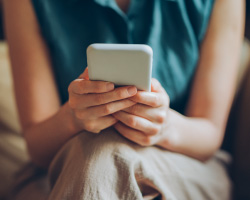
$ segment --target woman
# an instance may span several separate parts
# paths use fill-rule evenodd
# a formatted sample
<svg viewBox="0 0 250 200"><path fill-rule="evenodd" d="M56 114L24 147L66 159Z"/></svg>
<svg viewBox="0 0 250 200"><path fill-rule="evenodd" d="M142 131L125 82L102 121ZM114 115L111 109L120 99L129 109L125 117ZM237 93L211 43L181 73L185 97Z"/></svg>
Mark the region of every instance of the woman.
<svg viewBox="0 0 250 200"><path fill-rule="evenodd" d="M4 3L7 36L10 48L17 103L24 135L32 161L38 166L49 170L51 184L49 199L151 199L158 197L165 199L230 199L230 181L227 176L226 167L229 163L228 155L219 149L222 141L226 123L234 92L244 21L244 1L224 0L211 1L193 0L189 1L171 0L140 1L118 0L90 0L86 1L74 0L27 0L23 1L7 0ZM154 52L152 92L137 91L136 87L128 86L115 89L112 83L88 80L88 72L86 66L85 48L92 43L142 43L150 45Z"/></svg>

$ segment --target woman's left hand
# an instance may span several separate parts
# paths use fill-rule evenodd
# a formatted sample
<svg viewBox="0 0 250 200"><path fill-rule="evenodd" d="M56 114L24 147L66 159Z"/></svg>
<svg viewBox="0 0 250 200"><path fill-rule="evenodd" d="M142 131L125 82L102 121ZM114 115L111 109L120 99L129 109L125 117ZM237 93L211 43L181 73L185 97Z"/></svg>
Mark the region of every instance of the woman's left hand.
<svg viewBox="0 0 250 200"><path fill-rule="evenodd" d="M156 79L152 79L151 88L151 92L138 91L136 95L130 98L131 100L136 102L136 104L132 106L121 111L117 112L112 115L119 120L114 126L117 131L125 137L130 140L142 146L146 146L157 145L162 139L164 130L166 130L168 113L169 107L169 97L166 92L161 85Z"/></svg>

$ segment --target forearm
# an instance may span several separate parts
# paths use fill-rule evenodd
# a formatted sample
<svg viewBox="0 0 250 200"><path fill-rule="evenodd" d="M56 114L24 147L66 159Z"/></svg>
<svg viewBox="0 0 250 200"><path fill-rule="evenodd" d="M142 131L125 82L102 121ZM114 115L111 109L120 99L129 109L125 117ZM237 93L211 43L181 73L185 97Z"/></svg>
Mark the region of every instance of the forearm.
<svg viewBox="0 0 250 200"><path fill-rule="evenodd" d="M238 70L238 64L242 39L244 26L244 1L216 1L214 7L207 32L203 42L201 46L200 57L195 76L192 83L192 87L186 111L187 117L178 114L170 110L170 129L172 126L173 140L172 145L170 145L170 150L177 152L202 160L206 160L219 148L223 138L225 126L233 99L235 89L236 77ZM167 148L166 138L162 143Z"/></svg>
<svg viewBox="0 0 250 200"><path fill-rule="evenodd" d="M177 111L169 110L169 120L166 125L165 130L163 130L162 140L160 141L158 145L169 150L189 156L195 158L199 160L204 161L211 157L216 150L220 147L222 140L222 135L217 127L210 121L204 118L199 118L187 117L176 112Z"/></svg>
<svg viewBox="0 0 250 200"><path fill-rule="evenodd" d="M79 131L76 128L73 121L71 111L69 108L68 103L64 104L57 113L46 120L39 123L31 126L24 130L24 136L26 140L30 156L33 162L37 165L43 167L47 167L54 156L61 147L73 136Z"/></svg>

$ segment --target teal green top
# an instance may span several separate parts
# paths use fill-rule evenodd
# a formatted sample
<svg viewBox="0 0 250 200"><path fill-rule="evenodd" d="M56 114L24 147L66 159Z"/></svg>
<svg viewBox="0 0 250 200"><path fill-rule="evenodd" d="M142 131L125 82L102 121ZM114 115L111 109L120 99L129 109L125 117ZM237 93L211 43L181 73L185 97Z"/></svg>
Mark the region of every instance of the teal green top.
<svg viewBox="0 0 250 200"><path fill-rule="evenodd" d="M204 38L213 6L215 0L131 0L130 6L127 13L122 12L114 0L32 0L34 8L41 30L41 32L48 46L57 83L58 88L62 103L66 102L68 98L67 88L71 81L78 77L84 70L87 65L86 54L86 48L93 43L118 43L141 44L147 44L153 48L153 65L152 76L160 81L170 97L171 102L170 106L179 112L183 113L187 102L190 88L199 57L199 48Z"/></svg>

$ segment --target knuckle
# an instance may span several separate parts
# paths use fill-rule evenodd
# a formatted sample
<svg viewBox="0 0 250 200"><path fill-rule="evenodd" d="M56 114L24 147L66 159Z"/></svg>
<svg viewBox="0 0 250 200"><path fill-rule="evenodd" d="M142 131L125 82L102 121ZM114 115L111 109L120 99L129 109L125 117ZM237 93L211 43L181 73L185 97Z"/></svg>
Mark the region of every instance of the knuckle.
<svg viewBox="0 0 250 200"><path fill-rule="evenodd" d="M154 127L153 127L151 131L152 135L154 135L158 134L158 133L160 130L160 128L156 126Z"/></svg>
<svg viewBox="0 0 250 200"><path fill-rule="evenodd" d="M148 146L152 145L152 137L148 136L145 136L143 143L144 146Z"/></svg>
<svg viewBox="0 0 250 200"><path fill-rule="evenodd" d="M97 130L96 127L96 123L93 121L88 121L85 126L85 129L90 132L95 132Z"/></svg>
<svg viewBox="0 0 250 200"><path fill-rule="evenodd" d="M85 117L83 111L77 110L75 110L75 116L79 119L83 120Z"/></svg>
<svg viewBox="0 0 250 200"><path fill-rule="evenodd" d="M156 96L153 96L152 106L155 107L157 107L159 103L159 97L155 95Z"/></svg>
<svg viewBox="0 0 250 200"><path fill-rule="evenodd" d="M106 104L104 107L104 114L108 114L112 113L113 107L111 104Z"/></svg>
<svg viewBox="0 0 250 200"><path fill-rule="evenodd" d="M77 80L72 81L69 86L68 88L68 92L71 93L71 92L78 93L83 93L84 91L85 85L85 81L80 80L82 81L80 81L76 79Z"/></svg>
<svg viewBox="0 0 250 200"><path fill-rule="evenodd" d="M136 127L137 123L136 119L134 118L136 117L131 116L128 118L128 122L129 126L134 127Z"/></svg>
<svg viewBox="0 0 250 200"><path fill-rule="evenodd" d="M125 92L121 89L117 91L117 96L120 100L121 99L125 97L124 93Z"/></svg>
<svg viewBox="0 0 250 200"><path fill-rule="evenodd" d="M130 111L132 114L136 114L138 110L138 104L136 104L130 107Z"/></svg>
<svg viewBox="0 0 250 200"><path fill-rule="evenodd" d="M164 122L166 117L166 113L164 112L158 112L157 117L157 122L162 123Z"/></svg>
<svg viewBox="0 0 250 200"><path fill-rule="evenodd" d="M142 102L143 100L143 98L141 94L139 93L137 93L136 98L137 101Z"/></svg>
<svg viewBox="0 0 250 200"><path fill-rule="evenodd" d="M81 119L81 113L77 110L74 111L76 117L79 119Z"/></svg>
<svg viewBox="0 0 250 200"><path fill-rule="evenodd" d="M73 109L76 109L77 105L76 99L72 97L68 99L70 100L67 102L69 102L69 106Z"/></svg>

